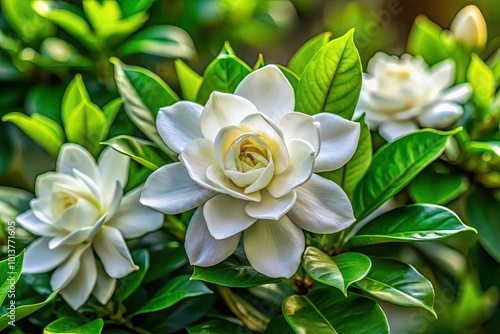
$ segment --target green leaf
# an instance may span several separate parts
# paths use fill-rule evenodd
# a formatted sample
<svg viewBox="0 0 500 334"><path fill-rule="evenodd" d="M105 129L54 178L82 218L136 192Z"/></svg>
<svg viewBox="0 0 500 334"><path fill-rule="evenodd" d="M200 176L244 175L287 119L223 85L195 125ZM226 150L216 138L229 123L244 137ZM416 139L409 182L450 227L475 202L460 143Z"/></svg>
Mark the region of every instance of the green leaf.
<svg viewBox="0 0 500 334"><path fill-rule="evenodd" d="M199 333L208 334L233 333L244 333L249 334L256 333L245 327L232 322L220 319L215 319L197 325L186 327L188 333L193 334L201 334Z"/></svg>
<svg viewBox="0 0 500 334"><path fill-rule="evenodd" d="M149 253L147 249L140 249L132 252L132 257L134 262L139 268L139 269L124 277L118 280L115 291L115 296L118 301L123 301L127 299L141 284L148 271L150 264Z"/></svg>
<svg viewBox="0 0 500 334"><path fill-rule="evenodd" d="M367 256L360 253L350 252L331 257L314 247L308 246L304 252L302 265L309 276L318 282L335 287L343 292L347 298L347 288L353 283L360 280L366 276L370 270L371 266L371 261Z"/></svg>
<svg viewBox="0 0 500 334"><path fill-rule="evenodd" d="M227 43L217 58L209 64L205 71L201 85L197 95L197 102L203 105L206 103L211 93L215 91L226 93L233 93L240 82L251 72L251 68L241 60L235 56L232 50Z"/></svg>
<svg viewBox="0 0 500 334"><path fill-rule="evenodd" d="M2 0L1 2L2 12L5 17L14 31L28 41L33 41L39 38L51 35L55 33L55 26L53 26L51 22L37 14L31 7L32 0Z"/></svg>
<svg viewBox="0 0 500 334"><path fill-rule="evenodd" d="M23 305L15 308L15 320L18 321L26 316L30 315L54 300L59 291L59 289L47 297L45 301L39 303L27 305ZM1 315L0 318L0 331L8 327L11 320L8 313Z"/></svg>
<svg viewBox="0 0 500 334"><path fill-rule="evenodd" d="M441 28L426 17L421 15L416 18L408 39L407 52L416 56L420 56L431 66L451 57L451 55L447 45L443 40L442 36L443 32Z"/></svg>
<svg viewBox="0 0 500 334"><path fill-rule="evenodd" d="M84 83L81 75L77 74L67 87L63 97L61 109L61 117L64 125L67 123L69 115L83 102L91 102L90 98Z"/></svg>
<svg viewBox="0 0 500 334"><path fill-rule="evenodd" d="M137 138L125 135L122 135L109 139L101 144L110 146L117 151L130 157L137 162L149 169L155 170L171 161L161 150L159 150L155 144L151 142Z"/></svg>
<svg viewBox="0 0 500 334"><path fill-rule="evenodd" d="M457 130L446 132L428 129L424 129L405 136L387 144L377 151L372 160L368 170L355 189L353 200L353 208L358 221L362 220L379 207L386 201L396 194L404 187L421 171L434 160L439 157L444 150L448 138L454 134Z"/></svg>
<svg viewBox="0 0 500 334"><path fill-rule="evenodd" d="M214 266L208 267L204 267L194 266L194 272L190 279L196 280L200 280L225 286L243 288L256 286L269 283L279 282L282 279L268 277L256 271L249 263L241 251L237 250L234 254L224 261Z"/></svg>
<svg viewBox="0 0 500 334"><path fill-rule="evenodd" d="M189 275L181 275L172 279L157 292L143 307L133 314L133 316L144 313L149 313L165 309L186 298L212 293L212 291L207 288L205 284L199 281L191 281Z"/></svg>
<svg viewBox="0 0 500 334"><path fill-rule="evenodd" d="M201 84L203 80L203 78L180 59L176 59L174 62L175 68L184 100L195 101Z"/></svg>
<svg viewBox="0 0 500 334"><path fill-rule="evenodd" d="M155 1L156 0L138 0L134 1L124 0L118 0L124 16L126 17L141 12L146 12L152 5Z"/></svg>
<svg viewBox="0 0 500 334"><path fill-rule="evenodd" d="M119 97L112 100L105 105L103 106L102 110L104 114L106 121L105 132L108 133L120 109L123 104L123 99Z"/></svg>
<svg viewBox="0 0 500 334"><path fill-rule="evenodd" d="M438 173L432 168L433 165L430 166L417 175L413 181L409 184L407 189L410 196L415 203L425 203L443 205L448 203L457 198L461 195L466 192L469 187L469 182L467 177L463 175L452 173L448 170Z"/></svg>
<svg viewBox="0 0 500 334"><path fill-rule="evenodd" d="M10 253L15 250L14 245L10 242L15 240L11 238L15 236L15 224L13 225L9 223L6 228L6 232L8 240L6 247L7 247L7 253L9 256L8 258L0 262L0 305L2 305L11 288L19 279L21 275L24 257L24 250L16 256L10 256L16 252ZM10 301L14 299L9 296Z"/></svg>
<svg viewBox="0 0 500 334"><path fill-rule="evenodd" d="M330 32L325 32L316 36L302 45L292 57L289 62L287 66L289 69L301 76L304 70L313 57L323 46L327 44L333 34Z"/></svg>
<svg viewBox="0 0 500 334"><path fill-rule="evenodd" d="M434 290L432 284L414 268L409 265L395 260L375 257L370 257L372 264L372 268L365 278L353 284L353 286L363 291L376 298L393 303L398 305L420 307L429 311L437 318L437 316L433 308L434 298Z"/></svg>
<svg viewBox="0 0 500 334"><path fill-rule="evenodd" d="M257 60L252 69L255 71L256 70L261 68L265 66L265 61L263 56L260 52Z"/></svg>
<svg viewBox="0 0 500 334"><path fill-rule="evenodd" d="M471 86L472 86L473 92L472 98L476 104L483 108L488 108L492 101L494 97L496 85L492 70L485 64L477 54L473 54L470 64L467 71L467 79Z"/></svg>
<svg viewBox="0 0 500 334"><path fill-rule="evenodd" d="M320 287L313 290L306 295L294 295L289 297L283 302L282 310L286 320L296 333L347 334L369 333L372 334L385 334L389 333L389 329L386 317L379 305L373 300L365 298L350 292L346 298L339 290L328 287Z"/></svg>
<svg viewBox="0 0 500 334"><path fill-rule="evenodd" d="M323 112L328 112L336 114L350 120L353 115L358 99L361 88L362 78L361 64L358 52L354 44L353 37L354 30L352 30L343 36L329 42L318 51L307 65L302 73L297 90L296 110L312 115Z"/></svg>
<svg viewBox="0 0 500 334"><path fill-rule="evenodd" d="M360 123L360 135L358 145L354 154L350 160L341 168L330 172L321 173L322 176L331 180L338 184L346 193L351 200L352 200L356 186L365 174L369 167L372 159L372 141L369 127L363 116L358 122Z"/></svg>
<svg viewBox="0 0 500 334"><path fill-rule="evenodd" d="M82 101L67 117L65 124L66 135L69 142L77 143L92 152L94 152L106 135L105 131L106 129L106 120L104 114L98 106L91 102Z"/></svg>
<svg viewBox="0 0 500 334"><path fill-rule="evenodd" d="M192 40L186 32L180 28L174 26L162 25L146 28L129 39L123 45L117 52L123 56L140 53L167 58L185 58L190 59L196 56L196 51Z"/></svg>
<svg viewBox="0 0 500 334"><path fill-rule="evenodd" d="M34 114L30 117L24 114L17 112L12 112L2 117L2 122L10 121L16 125L43 148L53 157L57 157L60 149L64 142L61 126L51 119L40 114Z"/></svg>
<svg viewBox="0 0 500 334"><path fill-rule="evenodd" d="M124 101L125 111L129 117L146 136L156 144L164 151L170 152L156 130L156 117L159 110L162 107L168 106L178 101L178 97L172 90L160 77L148 70L140 67L126 65L116 58L109 59L115 66L115 78L119 92Z"/></svg>
<svg viewBox="0 0 500 334"><path fill-rule="evenodd" d="M24 190L8 187L0 186L0 222L7 224L15 219L18 214L29 209L29 201L33 198L33 194Z"/></svg>
<svg viewBox="0 0 500 334"><path fill-rule="evenodd" d="M291 85L295 93L297 90L298 84L300 79L299 78L294 72L287 68L283 66L278 64L277 66L285 76Z"/></svg>
<svg viewBox="0 0 500 334"><path fill-rule="evenodd" d="M476 232L474 229L463 224L458 216L452 211L445 207L429 204L415 204L400 207L383 214L377 217L364 226L348 241L347 245L352 247L370 245L389 242L401 242L424 241L439 240L466 231Z"/></svg>
<svg viewBox="0 0 500 334"><path fill-rule="evenodd" d="M44 334L57 334L55 333L66 334L70 333L73 334L98 334L102 331L104 324L103 318L99 318L82 325L72 317L64 317L56 320L52 322L44 328Z"/></svg>
<svg viewBox="0 0 500 334"><path fill-rule="evenodd" d="M500 202L487 193L483 190L478 190L469 197L467 205L470 216L470 224L478 230L479 241L484 248L496 261L500 263L500 226L498 217L500 210Z"/></svg>
<svg viewBox="0 0 500 334"><path fill-rule="evenodd" d="M272 319L267 326L265 333L268 334L295 334L295 332L290 326L285 319L283 315L279 315L279 316L272 318Z"/></svg>

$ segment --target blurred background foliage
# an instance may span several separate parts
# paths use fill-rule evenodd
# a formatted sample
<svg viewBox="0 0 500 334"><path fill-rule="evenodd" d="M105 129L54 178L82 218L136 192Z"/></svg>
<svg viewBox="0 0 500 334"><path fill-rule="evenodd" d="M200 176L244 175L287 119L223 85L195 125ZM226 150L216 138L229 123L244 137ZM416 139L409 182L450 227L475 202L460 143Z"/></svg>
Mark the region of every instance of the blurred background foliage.
<svg viewBox="0 0 500 334"><path fill-rule="evenodd" d="M92 102L101 107L118 97L110 57L118 57L125 63L144 67L159 75L180 95L173 59L182 57L186 63L200 73L219 52L225 41L229 41L236 54L252 66L262 52L267 63L287 64L293 54L304 42L325 31L331 31L335 38L356 27L355 40L364 67L377 51L399 55L404 52L410 30L416 17L423 14L446 30L457 12L466 5L475 4L483 12L488 28L488 44L480 55L483 60L488 58L500 47L500 2L496 0L359 0L355 1L339 0L167 0L163 1L137 0L102 1L100 8L89 8L80 0L62 1L0 0L0 117L15 111L30 115L36 113L46 116L61 125L61 102L65 89L76 74L81 74ZM432 277L436 290L436 310L440 317L437 321L416 309L387 308L393 333L494 333L500 326L500 309L497 305L500 277L499 265L482 247L476 246L466 259L462 255L469 240L451 239L448 247L440 244L426 243L410 248L395 244L380 251L397 255L415 266L428 277ZM36 175L55 168L55 160L11 122L0 122L0 186L14 187L33 192ZM6 221L27 208L29 193L20 192L1 197L11 197L10 202L0 202L0 221ZM120 109L110 130L109 137L124 134L142 136L134 125ZM109 19L105 25L91 15L104 15ZM451 206L458 211L467 204L459 200ZM487 204L498 217L498 202ZM120 6L108 5L113 2Z"/></svg>

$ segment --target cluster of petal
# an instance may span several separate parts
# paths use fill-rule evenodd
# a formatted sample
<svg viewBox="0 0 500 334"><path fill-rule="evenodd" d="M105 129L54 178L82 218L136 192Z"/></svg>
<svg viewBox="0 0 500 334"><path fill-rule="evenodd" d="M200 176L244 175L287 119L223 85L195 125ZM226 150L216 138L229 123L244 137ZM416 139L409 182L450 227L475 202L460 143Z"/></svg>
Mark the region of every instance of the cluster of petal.
<svg viewBox="0 0 500 334"><path fill-rule="evenodd" d="M73 309L78 309L93 294L100 303L105 304L114 292L117 279L125 276L137 269L124 238L135 238L162 227L164 215L139 204L141 188L136 188L123 196L123 188L127 182L129 162L129 158L109 148L104 150L97 164L89 152L80 146L73 144L65 144L61 149L57 162L56 171L43 174L37 178L35 186L36 197L30 203L31 209L17 217L16 221L23 227L34 234L42 236L27 246L23 269L23 273L41 273L50 271L56 268L49 281L53 290L60 290L60 294ZM99 256L96 260L94 253Z"/></svg>
<svg viewBox="0 0 500 334"><path fill-rule="evenodd" d="M351 204L343 190L333 182L313 173L338 169L352 157L359 139L359 124L331 114L318 114L313 117L294 111L294 92L288 81L276 66L268 65L248 75L238 86L234 94L213 92L205 106L185 101L160 109L157 120L158 132L169 147L180 154L178 162L161 167L147 179L140 201L144 204L167 214L176 214L198 207L188 227L185 245L191 265L210 266L221 262L233 253L242 239L246 255L251 265L260 272L272 277L291 277L298 267L305 244L303 229L317 233L332 233L348 227L354 220Z"/></svg>
<svg viewBox="0 0 500 334"><path fill-rule="evenodd" d="M481 48L486 44L487 38L487 29L485 20L480 10L474 5L468 5L460 10L452 21L450 28L456 40L471 48Z"/></svg>
<svg viewBox="0 0 500 334"><path fill-rule="evenodd" d="M455 63L450 59L437 64L431 68L420 58L405 54L400 58L379 52L368 63L368 73L363 73L363 81L361 93L354 117L358 117L366 112L366 120L372 130L378 129L381 136L390 141L416 130L420 127L443 129L452 125L463 115L463 109L461 105L469 99L471 92L470 86L465 83L450 88L455 79Z"/></svg>

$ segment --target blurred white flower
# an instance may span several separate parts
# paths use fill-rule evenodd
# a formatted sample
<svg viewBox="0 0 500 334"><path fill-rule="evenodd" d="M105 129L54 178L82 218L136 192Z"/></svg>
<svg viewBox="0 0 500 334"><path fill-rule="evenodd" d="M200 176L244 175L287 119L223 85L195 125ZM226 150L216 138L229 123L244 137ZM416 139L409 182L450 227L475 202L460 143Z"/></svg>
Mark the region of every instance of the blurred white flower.
<svg viewBox="0 0 500 334"><path fill-rule="evenodd" d="M124 238L135 238L161 227L163 222L163 215L140 204L139 199L141 188L136 188L123 196L123 188L127 182L129 158L109 148L104 149L97 165L90 153L80 146L73 144L65 144L61 149L57 162L56 172L49 172L38 176L35 186L36 198L30 202L31 209L17 217L16 221L27 230L42 237L28 245L24 260L23 273L44 273L56 268L49 281L53 290L61 289L60 294L71 307L76 310L88 299L91 293L103 304L107 303L114 291L117 279L125 276L137 269L126 244ZM94 253L98 256L100 261L96 261Z"/></svg>
<svg viewBox="0 0 500 334"><path fill-rule="evenodd" d="M191 265L210 266L221 262L234 252L242 236L246 255L253 268L271 277L291 277L297 269L306 243L302 229L317 233L332 233L344 229L354 222L351 204L343 190L333 182L313 173L338 169L351 158L357 146L360 129L359 124L332 114L322 113L313 117L294 111L294 90L279 69L272 64L250 74L240 83L234 94L212 93L205 107L192 102L182 101L160 110L157 120L158 131L169 147L180 154L180 162L163 166L152 174L146 181L141 199L143 204L168 214L175 214L198 207L188 227L185 245Z"/></svg>
<svg viewBox="0 0 500 334"><path fill-rule="evenodd" d="M367 72L363 74L363 82L360 96L354 117L358 117L366 112L366 120L372 130L378 129L381 136L387 140L391 141L416 130L421 126L438 129L446 128L454 124L463 114L463 108L460 104L464 103L470 98L471 90L469 84L461 84L450 88L455 79L455 63L451 60L446 60L430 68L422 59L405 54L400 58L379 52L369 61Z"/></svg>
<svg viewBox="0 0 500 334"><path fill-rule="evenodd" d="M485 20L480 10L474 5L468 5L460 10L452 21L450 28L454 35L456 40L471 48L482 48L486 44L487 38L487 29Z"/></svg>

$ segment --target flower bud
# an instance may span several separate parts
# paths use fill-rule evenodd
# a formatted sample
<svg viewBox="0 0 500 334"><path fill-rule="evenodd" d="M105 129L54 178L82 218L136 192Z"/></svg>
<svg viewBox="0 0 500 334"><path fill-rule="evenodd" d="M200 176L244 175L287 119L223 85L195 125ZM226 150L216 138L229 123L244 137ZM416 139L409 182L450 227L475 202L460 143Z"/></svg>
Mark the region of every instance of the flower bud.
<svg viewBox="0 0 500 334"><path fill-rule="evenodd" d="M487 27L483 16L480 10L474 5L468 5L458 12L451 24L450 30L454 33L456 40L471 48L480 48L485 45L487 38Z"/></svg>

